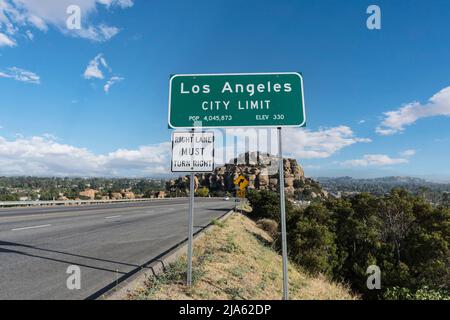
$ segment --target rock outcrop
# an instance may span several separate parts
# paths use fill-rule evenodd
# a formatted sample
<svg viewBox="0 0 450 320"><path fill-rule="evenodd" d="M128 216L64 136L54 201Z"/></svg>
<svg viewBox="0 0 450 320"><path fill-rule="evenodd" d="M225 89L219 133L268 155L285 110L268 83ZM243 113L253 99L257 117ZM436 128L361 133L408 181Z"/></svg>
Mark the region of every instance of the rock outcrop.
<svg viewBox="0 0 450 320"><path fill-rule="evenodd" d="M247 190L260 190L279 191L278 158L265 153L260 153L252 152L243 154L229 163L215 169L213 173L196 174L194 182L195 189L204 187L208 188L211 194L232 193L235 191L234 180L241 174L249 180ZM305 177L303 169L298 163L296 159L285 158L283 160L285 176L285 194L291 197L301 198L304 191L308 198L322 196L327 196L316 182L311 179ZM172 194L179 192L188 193L189 187L189 177L186 176L171 180L167 183L166 190Z"/></svg>

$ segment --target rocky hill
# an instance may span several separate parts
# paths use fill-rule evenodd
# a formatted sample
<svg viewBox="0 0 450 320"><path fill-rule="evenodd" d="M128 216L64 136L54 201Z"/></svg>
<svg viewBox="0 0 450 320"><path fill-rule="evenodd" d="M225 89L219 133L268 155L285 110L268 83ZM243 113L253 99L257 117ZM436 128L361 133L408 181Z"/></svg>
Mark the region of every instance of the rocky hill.
<svg viewBox="0 0 450 320"><path fill-rule="evenodd" d="M233 181L241 174L249 180L248 190L260 190L279 191L278 158L266 153L260 153L252 152L243 154L221 167L217 167L213 173L197 174L194 181L196 191L201 188L207 188L212 195L220 196L226 194L233 194L235 189ZM304 172L302 168L295 159L283 158L285 177L285 191L287 196L302 200L310 200L317 197L328 197L327 193L322 189L318 183L311 179L305 177ZM189 178L186 176L170 180L167 184L166 188L169 193L173 195L182 193L187 195L189 187Z"/></svg>

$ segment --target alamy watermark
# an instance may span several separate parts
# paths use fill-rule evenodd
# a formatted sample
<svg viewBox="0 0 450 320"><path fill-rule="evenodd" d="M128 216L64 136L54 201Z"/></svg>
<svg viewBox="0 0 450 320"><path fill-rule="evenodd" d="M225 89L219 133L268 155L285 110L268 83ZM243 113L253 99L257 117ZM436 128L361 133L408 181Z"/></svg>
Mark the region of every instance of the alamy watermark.
<svg viewBox="0 0 450 320"><path fill-rule="evenodd" d="M371 290L377 289L377 290L381 289L381 272L380 268L376 265L371 265L366 269L366 274L369 274L369 278L368 276L366 283L368 289Z"/></svg>
<svg viewBox="0 0 450 320"><path fill-rule="evenodd" d="M71 265L67 268L66 273L70 275L69 276L66 281L66 287L70 290L77 290L81 289L81 270L79 266L75 265Z"/></svg>
<svg viewBox="0 0 450 320"><path fill-rule="evenodd" d="M369 30L380 30L381 28L381 8L377 5L371 5L367 8L366 13L370 15L367 19L366 21L366 25Z"/></svg>
<svg viewBox="0 0 450 320"><path fill-rule="evenodd" d="M66 12L68 15L66 22L66 25L67 29L72 30L81 30L82 26L81 25L81 8L77 5L71 5L67 7Z"/></svg>

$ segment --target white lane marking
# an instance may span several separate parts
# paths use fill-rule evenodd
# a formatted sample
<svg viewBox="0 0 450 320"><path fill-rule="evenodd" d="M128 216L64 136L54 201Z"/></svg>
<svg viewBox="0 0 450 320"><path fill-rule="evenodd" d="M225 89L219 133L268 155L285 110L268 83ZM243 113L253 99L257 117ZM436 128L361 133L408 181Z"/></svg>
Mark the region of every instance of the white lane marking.
<svg viewBox="0 0 450 320"><path fill-rule="evenodd" d="M0 212L0 220L5 220L24 219L28 220L37 218L38 217L56 217L61 216L67 211L63 211L51 213L37 214L31 215L21 215L5 217L1 217L1 210ZM72 212L78 214L75 216L80 216L92 214L96 214L103 209L84 210L79 209L81 210L69 211L66 212L70 213ZM138 211L148 207L155 208L161 208L169 206L167 205L163 205L159 206L155 206L127 207L124 209L133 209L129 211ZM123 212L123 208L109 208L106 210L113 211L119 211ZM182 203L180 204L173 204L170 206L182 206L187 205ZM152 210L145 213L151 213L155 211ZM69 217L75 217L74 215ZM130 212L125 214L130 214Z"/></svg>
<svg viewBox="0 0 450 320"><path fill-rule="evenodd" d="M42 225L36 226L26 227L13 229L10 231L18 231L31 229L42 228L51 226L51 224L46 224L48 225Z"/></svg>
<svg viewBox="0 0 450 320"><path fill-rule="evenodd" d="M27 220L31 220L37 218L65 217L62 214L69 213L76 213L68 217L82 217L83 215L96 214L103 209L82 210L85 208L78 208L81 210L68 211L64 211L48 213L41 214L27 215L22 215L3 217L1 215L2 212L0 210L0 221L7 220L20 220L18 219ZM106 210L113 211L123 211L123 209L133 209L131 211L137 211L150 207L153 209L158 208L163 208L169 206L185 206L187 203L177 203L173 204L169 204L150 206L144 206L134 207L134 206L123 208L109 208ZM156 211L154 210L144 212L147 213L153 213ZM210 204L206 202L204 203L199 203L198 206L205 204ZM130 214L135 212L129 212L125 214Z"/></svg>
<svg viewBox="0 0 450 320"><path fill-rule="evenodd" d="M109 219L121 217L121 215L117 215L113 216L105 217L105 219Z"/></svg>

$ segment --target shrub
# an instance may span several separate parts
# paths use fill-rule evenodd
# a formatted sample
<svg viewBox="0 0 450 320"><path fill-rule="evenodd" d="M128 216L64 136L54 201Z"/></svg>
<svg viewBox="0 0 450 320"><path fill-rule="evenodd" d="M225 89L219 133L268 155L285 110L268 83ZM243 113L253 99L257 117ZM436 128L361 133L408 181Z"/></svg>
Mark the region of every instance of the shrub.
<svg viewBox="0 0 450 320"><path fill-rule="evenodd" d="M333 232L330 212L321 204L313 204L305 209L303 212L298 212L291 217L288 221L288 226L292 226L288 230L288 239L289 253L294 262L302 266L309 272L313 274L322 273L332 277L332 272L338 260L336 254L335 233Z"/></svg>
<svg viewBox="0 0 450 320"><path fill-rule="evenodd" d="M213 225L217 226L221 228L225 228L223 227L225 226L223 221L217 219L213 219L211 223Z"/></svg>
<svg viewBox="0 0 450 320"><path fill-rule="evenodd" d="M208 197L209 193L209 189L207 187L203 187L203 188L198 189L196 193L197 196L202 197Z"/></svg>
<svg viewBox="0 0 450 320"><path fill-rule="evenodd" d="M248 193L247 198L252 208L252 213L248 215L255 220L266 218L274 220L278 222L280 221L280 207L279 194L274 192L263 190L265 191L252 191ZM292 204L288 201L286 201L286 212L287 214L293 210Z"/></svg>
<svg viewBox="0 0 450 320"><path fill-rule="evenodd" d="M257 221L257 226L265 231L270 235L272 239L276 239L278 234L278 223L274 220L265 218Z"/></svg>
<svg viewBox="0 0 450 320"><path fill-rule="evenodd" d="M407 288L401 287L396 287L388 288L382 297L387 300L450 300L450 295L444 291L440 290L432 290L425 286L419 289L415 292Z"/></svg>

